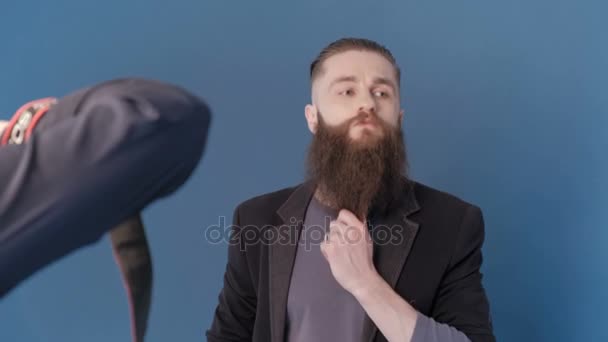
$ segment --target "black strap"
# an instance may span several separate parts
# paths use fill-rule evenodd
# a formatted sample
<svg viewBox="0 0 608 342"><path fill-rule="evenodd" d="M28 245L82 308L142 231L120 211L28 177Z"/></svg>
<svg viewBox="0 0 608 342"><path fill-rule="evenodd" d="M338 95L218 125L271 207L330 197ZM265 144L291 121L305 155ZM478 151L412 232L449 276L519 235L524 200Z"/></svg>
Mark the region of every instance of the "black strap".
<svg viewBox="0 0 608 342"><path fill-rule="evenodd" d="M110 233L110 237L115 258L121 272L129 300L131 321L131 327L133 342L143 342L146 333L151 301L153 279L152 260L143 224L140 215L138 215L113 228Z"/></svg>

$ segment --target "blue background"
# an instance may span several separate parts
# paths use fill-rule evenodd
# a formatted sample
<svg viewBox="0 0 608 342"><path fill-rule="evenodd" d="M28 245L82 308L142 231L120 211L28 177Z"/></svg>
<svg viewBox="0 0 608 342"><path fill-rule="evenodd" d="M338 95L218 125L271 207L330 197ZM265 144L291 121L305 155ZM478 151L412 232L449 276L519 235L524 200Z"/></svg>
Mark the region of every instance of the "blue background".
<svg viewBox="0 0 608 342"><path fill-rule="evenodd" d="M222 219L229 225L235 205L246 198L300 182L303 175L303 157L310 140L302 109L309 100L308 65L324 44L343 36L360 36L377 40L392 49L403 70L404 125L413 178L476 203L484 210L487 231L484 271L498 338L502 341L607 341L605 308L608 304L607 192L608 67L607 6L605 1L516 0L512 1L298 1L99 1L5 1L0 9L0 118L7 120L15 109L30 99L46 96L60 96L76 88L114 77L141 76L161 79L185 86L209 101L215 113L207 154L188 184L172 197L156 203L144 213L155 260L155 290L148 341L202 341L211 320L221 283L226 253L226 244L212 244L205 240L205 229ZM0 341L127 341L130 336L127 305L121 282L106 239L73 254L32 277L0 304Z"/></svg>

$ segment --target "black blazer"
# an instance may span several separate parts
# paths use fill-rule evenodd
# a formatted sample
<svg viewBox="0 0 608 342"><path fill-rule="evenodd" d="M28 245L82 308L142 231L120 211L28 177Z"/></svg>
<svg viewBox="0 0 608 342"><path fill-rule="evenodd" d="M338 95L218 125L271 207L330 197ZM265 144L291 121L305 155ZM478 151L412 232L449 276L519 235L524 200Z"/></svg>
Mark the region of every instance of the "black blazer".
<svg viewBox="0 0 608 342"><path fill-rule="evenodd" d="M373 226L391 227L396 243L378 240L386 234L371 234L374 241L374 262L378 272L393 288L402 297L421 313L454 327L466 334L474 342L494 341L488 300L482 284L481 266L484 237L484 223L480 209L453 196L418 183L404 180L401 185L403 195L393 210L381 217L368 219ZM209 341L260 341L283 342L285 338L286 309L290 279L296 253L297 240L308 204L314 193L315 185L310 180L297 186L254 197L239 204L235 210L223 286L212 324L206 334ZM365 323L365 341L387 341L368 317Z"/></svg>

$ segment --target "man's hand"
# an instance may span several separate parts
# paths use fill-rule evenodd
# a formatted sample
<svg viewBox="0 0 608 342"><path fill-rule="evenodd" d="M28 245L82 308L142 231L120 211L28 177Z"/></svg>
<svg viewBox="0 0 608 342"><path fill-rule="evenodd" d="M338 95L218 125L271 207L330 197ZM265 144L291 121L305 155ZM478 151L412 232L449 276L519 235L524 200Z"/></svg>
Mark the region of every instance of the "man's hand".
<svg viewBox="0 0 608 342"><path fill-rule="evenodd" d="M321 245L321 251L329 263L333 275L339 284L354 296L388 341L411 341L417 320L417 312L386 283L377 272L373 263L373 244L365 222L361 222L354 214L346 210L341 210L337 219L330 223L330 229L325 240Z"/></svg>
<svg viewBox="0 0 608 342"><path fill-rule="evenodd" d="M340 212L336 220L332 221L324 242L320 246L322 252L329 264L333 275L339 284L345 289L355 296L359 292L366 291L369 287L374 286L374 282L379 276L373 264L373 244L368 231L366 222L361 222L354 214L347 210L343 209Z"/></svg>

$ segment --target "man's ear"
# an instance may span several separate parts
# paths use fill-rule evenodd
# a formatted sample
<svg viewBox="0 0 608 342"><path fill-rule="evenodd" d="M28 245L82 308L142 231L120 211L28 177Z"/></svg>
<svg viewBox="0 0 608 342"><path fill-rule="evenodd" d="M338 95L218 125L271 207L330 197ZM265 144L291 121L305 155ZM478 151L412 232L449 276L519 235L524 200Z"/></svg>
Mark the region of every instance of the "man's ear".
<svg viewBox="0 0 608 342"><path fill-rule="evenodd" d="M318 125L318 118L317 114L318 112L316 106L311 104L309 104L305 106L305 116L308 126L309 130L314 134L316 133Z"/></svg>

